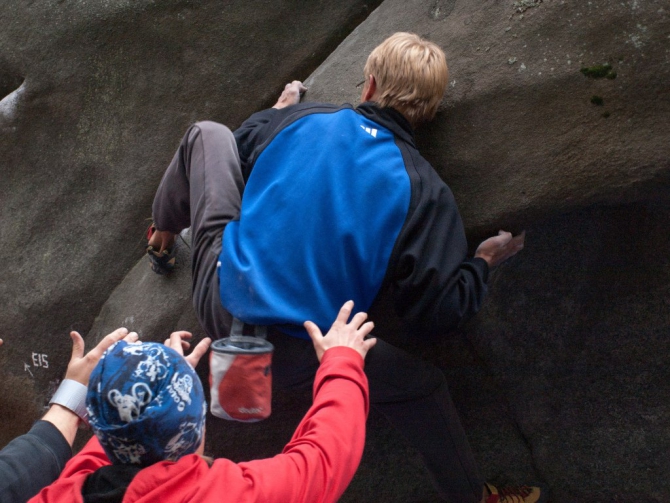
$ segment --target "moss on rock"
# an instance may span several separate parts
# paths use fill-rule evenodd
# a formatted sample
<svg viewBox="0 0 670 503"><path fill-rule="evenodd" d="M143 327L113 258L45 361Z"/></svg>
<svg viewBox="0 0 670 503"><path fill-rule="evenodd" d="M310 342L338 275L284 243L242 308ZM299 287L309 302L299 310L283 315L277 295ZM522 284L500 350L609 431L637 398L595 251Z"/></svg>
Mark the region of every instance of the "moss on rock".
<svg viewBox="0 0 670 503"><path fill-rule="evenodd" d="M604 64L600 65L596 65L588 67L582 67L580 70L581 73L587 77L595 79L605 78L612 79L616 78L616 72L612 68L611 64Z"/></svg>

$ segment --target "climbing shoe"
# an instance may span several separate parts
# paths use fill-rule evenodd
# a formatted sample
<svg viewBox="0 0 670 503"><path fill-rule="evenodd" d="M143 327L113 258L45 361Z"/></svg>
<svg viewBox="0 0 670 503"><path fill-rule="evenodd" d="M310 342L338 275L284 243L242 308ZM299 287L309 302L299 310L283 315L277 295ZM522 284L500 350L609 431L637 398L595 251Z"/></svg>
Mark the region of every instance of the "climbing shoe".
<svg viewBox="0 0 670 503"><path fill-rule="evenodd" d="M489 491L489 495L484 502L488 503L542 503L546 502L547 498L546 492L542 491L542 489L538 487L524 486L506 487L498 489L487 483L485 488Z"/></svg>
<svg viewBox="0 0 670 503"><path fill-rule="evenodd" d="M177 241L175 240L174 244L169 248L167 248L160 252L149 245L145 248L150 261L151 269L156 273L160 275L168 274L173 271L175 267L176 257ZM147 240L149 240L156 230L155 224L149 226L147 233Z"/></svg>

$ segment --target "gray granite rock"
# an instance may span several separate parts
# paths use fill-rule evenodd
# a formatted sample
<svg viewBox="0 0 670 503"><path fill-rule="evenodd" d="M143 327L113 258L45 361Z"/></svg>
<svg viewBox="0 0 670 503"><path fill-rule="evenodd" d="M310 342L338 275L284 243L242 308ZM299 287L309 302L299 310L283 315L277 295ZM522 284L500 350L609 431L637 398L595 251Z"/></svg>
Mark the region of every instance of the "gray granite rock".
<svg viewBox="0 0 670 503"><path fill-rule="evenodd" d="M450 71L448 92L436 119L418 130L418 147L453 189L469 233L481 233L502 225L517 226L589 204L644 200L651 194L667 194L670 181L667 159L670 155L670 110L667 35L670 31L670 9L665 2L612 2L605 0L583 2L575 0L522 2L463 1L387 0L309 77L307 100L358 103L363 81L362 69L370 50L395 31L412 31L439 44L445 51ZM603 78L589 78L581 72L601 65L611 65ZM594 96L602 99L602 106L591 103Z"/></svg>

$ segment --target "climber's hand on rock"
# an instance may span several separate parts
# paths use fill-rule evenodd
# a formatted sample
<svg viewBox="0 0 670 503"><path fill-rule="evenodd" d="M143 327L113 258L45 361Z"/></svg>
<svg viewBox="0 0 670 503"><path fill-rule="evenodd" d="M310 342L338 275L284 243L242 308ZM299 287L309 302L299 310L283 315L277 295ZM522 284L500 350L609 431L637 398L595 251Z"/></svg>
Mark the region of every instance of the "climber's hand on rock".
<svg viewBox="0 0 670 503"><path fill-rule="evenodd" d="M299 103L301 97L308 89L303 85L301 81L296 80L287 84L277 102L273 107L274 108L279 109Z"/></svg>
<svg viewBox="0 0 670 503"><path fill-rule="evenodd" d="M475 253L475 257L483 258L488 263L489 267L494 267L508 259L523 249L525 238L525 231L516 236L512 236L510 232L500 230L498 235L487 239L479 245Z"/></svg>

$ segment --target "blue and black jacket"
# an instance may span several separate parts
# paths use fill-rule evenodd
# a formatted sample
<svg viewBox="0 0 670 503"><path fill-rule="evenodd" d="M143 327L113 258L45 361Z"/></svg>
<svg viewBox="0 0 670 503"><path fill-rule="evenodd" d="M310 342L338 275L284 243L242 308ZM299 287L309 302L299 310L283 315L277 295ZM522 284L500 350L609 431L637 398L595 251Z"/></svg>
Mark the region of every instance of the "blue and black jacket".
<svg viewBox="0 0 670 503"><path fill-rule="evenodd" d="M397 315L432 331L450 329L477 312L485 296L488 267L484 259L466 259L467 245L463 226L453 194L416 148L412 128L399 112L368 102L357 107L307 103L255 113L235 133L246 185L239 219L228 223L223 236L219 273L221 301L226 309L245 323L275 326L294 336L308 338L301 324L310 319L326 332L343 303L350 299L355 301L355 311L367 311L382 289L392 289Z"/></svg>

